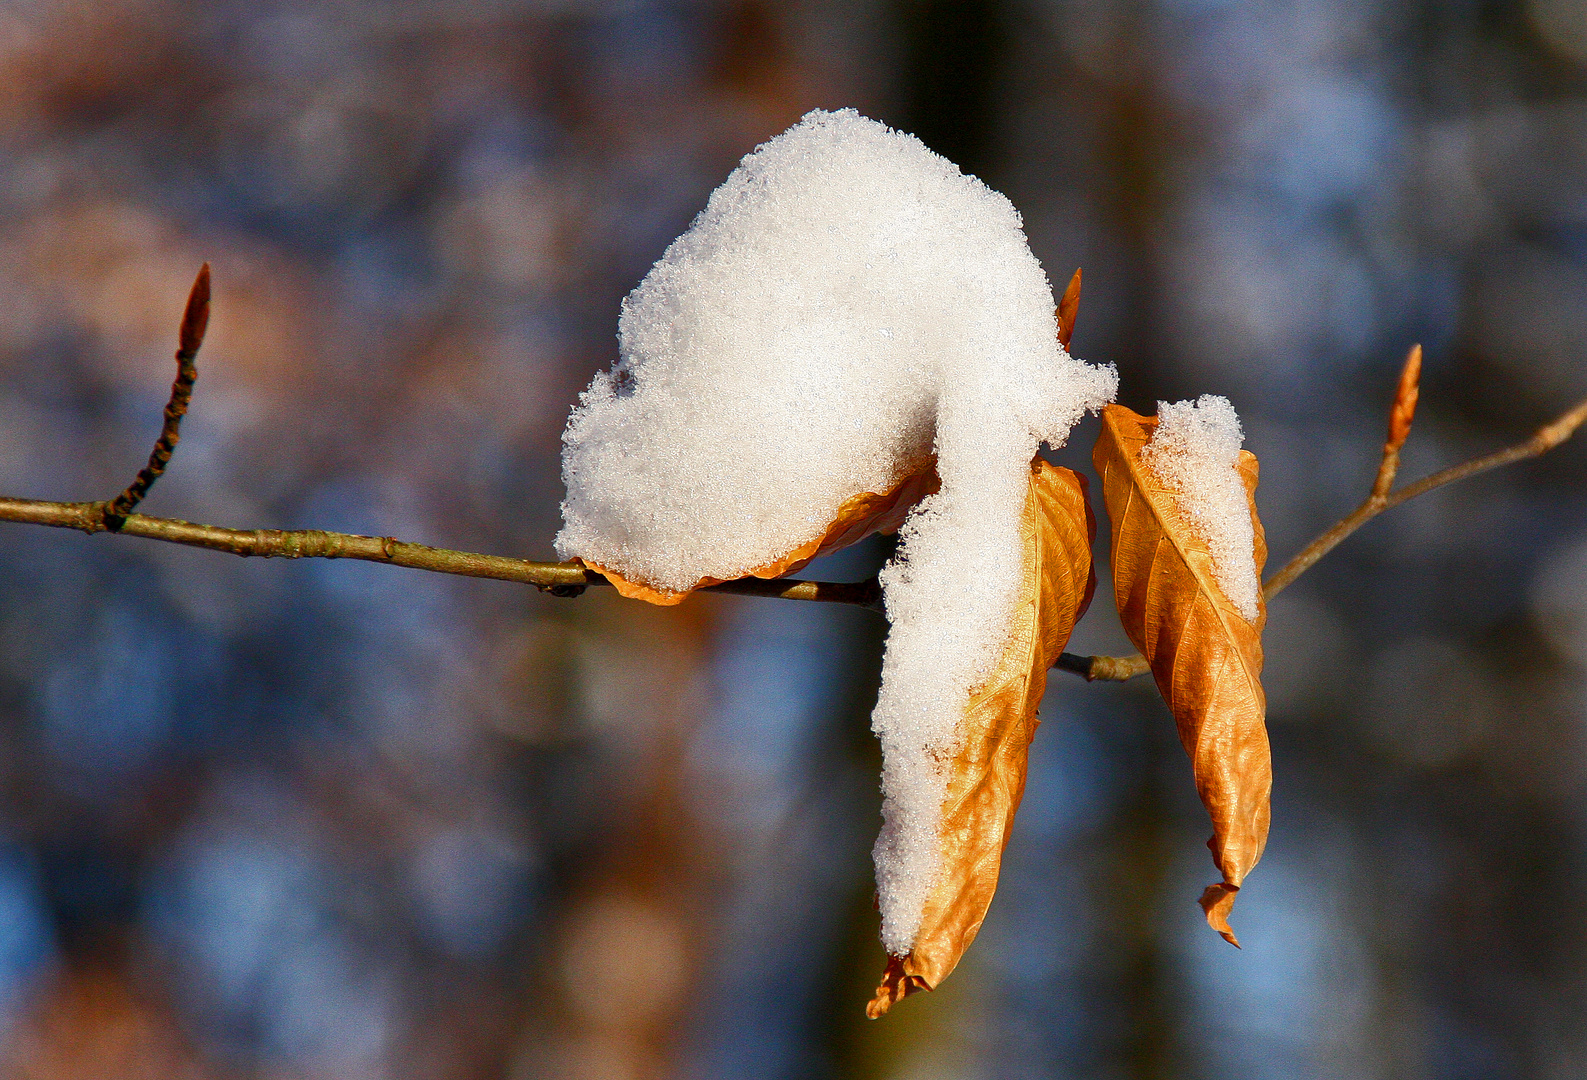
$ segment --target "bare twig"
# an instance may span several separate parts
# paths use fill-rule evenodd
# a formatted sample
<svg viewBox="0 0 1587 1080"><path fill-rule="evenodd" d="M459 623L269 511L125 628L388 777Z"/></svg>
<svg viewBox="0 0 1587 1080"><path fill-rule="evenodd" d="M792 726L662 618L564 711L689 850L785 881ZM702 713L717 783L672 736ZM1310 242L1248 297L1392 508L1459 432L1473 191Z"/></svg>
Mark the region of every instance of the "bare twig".
<svg viewBox="0 0 1587 1080"><path fill-rule="evenodd" d="M1386 484L1381 494L1376 486L1371 496L1357 509L1310 543L1287 564L1264 583L1264 598L1270 600L1363 524L1387 510L1444 485L1548 452L1567 440L1587 419L1587 399L1539 430L1520 444L1447 468L1389 494ZM1385 463L1390 455L1390 446L1385 446ZM1393 455L1397 459L1399 446L1393 446ZM1419 361L1419 353L1413 353L1412 360Z"/></svg>
<svg viewBox="0 0 1587 1080"><path fill-rule="evenodd" d="M1583 400L1556 420L1542 427L1523 443L1443 470L1395 492L1386 499L1382 509L1386 510L1441 486L1519 461L1540 456L1562 444L1587 422L1587 400Z"/></svg>
<svg viewBox="0 0 1587 1080"><path fill-rule="evenodd" d="M1390 414L1388 433L1374 486L1366 500L1351 513L1321 534L1264 583L1263 599L1270 600L1366 522L1389 509L1436 488L1548 452L1568 440L1587 420L1587 399L1517 445L1447 468L1391 493L1399 462L1399 453L1409 433L1417 402L1422 355L1420 345L1410 349ZM1095 680L1125 681L1150 670L1141 655L1127 657L1083 656L1065 653L1055 666Z"/></svg>
<svg viewBox="0 0 1587 1080"><path fill-rule="evenodd" d="M190 293L179 329L179 347L175 355L178 369L164 413L163 427L147 463L128 488L105 506L102 515L105 528L118 532L127 517L163 473L180 439L180 425L189 405L197 373L195 360L203 341L210 313L210 267L206 261L200 268Z"/></svg>
<svg viewBox="0 0 1587 1080"><path fill-rule="evenodd" d="M1388 508L1390 491L1398 469L1400 451L1409 433L1419 395L1419 379L1422 357L1420 344L1411 349L1404 366L1395 399L1390 411L1389 427L1377 476L1371 491L1361 505L1314 540L1263 584L1264 599L1270 600L1302 573L1366 522Z"/></svg>
<svg viewBox="0 0 1587 1080"><path fill-rule="evenodd" d="M318 530L242 530L129 513L115 530L105 521L105 502L69 503L0 498L0 520L78 530L91 534L106 531L250 557L353 559L449 574L524 583L557 595L578 595L587 586L609 584L604 577L576 563L547 563L432 547L385 537L375 537ZM851 583L748 579L711 586L710 591L775 598L843 603L879 610L879 588L874 580Z"/></svg>

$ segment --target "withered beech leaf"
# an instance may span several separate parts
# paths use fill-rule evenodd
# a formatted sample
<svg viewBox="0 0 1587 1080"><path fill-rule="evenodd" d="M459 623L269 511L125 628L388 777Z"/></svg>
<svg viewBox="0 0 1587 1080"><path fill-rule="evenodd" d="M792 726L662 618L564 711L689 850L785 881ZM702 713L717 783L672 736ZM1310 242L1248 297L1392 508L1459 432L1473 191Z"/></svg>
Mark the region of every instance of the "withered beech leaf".
<svg viewBox="0 0 1587 1080"><path fill-rule="evenodd" d="M1035 459L1021 526L1024 573L1010 638L989 678L969 696L962 724L963 744L957 755L945 763L948 781L939 836L942 847L941 873L927 899L920 929L909 955L891 957L867 1014L874 1020L909 993L935 988L951 972L980 929L996 888L1002 852L1025 785L1028 748L1038 722L1036 712L1045 688L1048 670L1060 655L1096 587L1090 552L1095 529L1082 476Z"/></svg>
<svg viewBox="0 0 1587 1080"><path fill-rule="evenodd" d="M823 534L765 565L749 569L737 576L772 579L796 572L815 559L853 544L875 533L889 533L898 530L910 509L925 496L935 493L941 487L933 456L911 469L899 483L884 493L860 492L844 502ZM621 596L663 606L677 605L694 591L731 579L703 577L684 591L670 591L627 579L615 572L588 560L575 560L606 577Z"/></svg>
<svg viewBox="0 0 1587 1080"><path fill-rule="evenodd" d="M1208 845L1224 881L1208 887L1200 901L1210 925L1232 944L1239 945L1226 919L1241 883L1262 855L1270 822L1271 760L1265 725L1265 696L1260 681L1265 601L1254 623L1245 621L1217 584L1208 544L1195 534L1177 508L1174 496L1139 458L1158 422L1117 405L1106 406L1094 457L1111 525L1115 597L1123 628L1148 662L1192 763L1198 793L1211 818L1214 834ZM1253 498L1258 476L1257 458L1242 450L1238 465L1250 501L1258 575L1266 559L1266 546Z"/></svg>

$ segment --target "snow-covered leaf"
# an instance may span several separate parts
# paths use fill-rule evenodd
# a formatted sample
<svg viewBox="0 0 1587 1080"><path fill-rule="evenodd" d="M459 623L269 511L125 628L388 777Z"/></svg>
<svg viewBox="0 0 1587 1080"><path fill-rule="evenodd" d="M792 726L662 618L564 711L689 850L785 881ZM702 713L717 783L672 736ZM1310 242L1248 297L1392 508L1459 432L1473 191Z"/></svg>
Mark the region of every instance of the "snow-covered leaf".
<svg viewBox="0 0 1587 1080"><path fill-rule="evenodd" d="M783 573L824 549L903 518L897 555L878 575L890 628L873 726L883 749L883 826L875 848L882 941L893 956L910 953L940 862L939 828L947 778L940 765L959 751L965 698L994 672L1021 588L1020 530L1032 459L1041 445L1062 446L1076 420L1114 396L1116 373L1076 361L1061 345L1052 289L1008 200L909 136L854 113L816 111L745 158L623 304L617 366L595 377L568 421L562 465L567 490L557 548L666 603L706 582ZM937 490L920 469L933 456Z"/></svg>
<svg viewBox="0 0 1587 1080"><path fill-rule="evenodd" d="M796 572L815 559L858 542L873 534L896 532L914 505L940 487L934 458L927 458L896 485L883 493L861 492L845 500L821 536L798 546L767 564L750 569L738 576L772 579ZM604 576L622 596L664 606L677 605L692 592L730 579L702 577L687 590L673 591L626 579L615 571L591 561L575 559Z"/></svg>
<svg viewBox="0 0 1587 1080"><path fill-rule="evenodd" d="M1210 925L1232 943L1238 944L1226 920L1239 887L1262 855L1270 818L1271 759L1265 725L1265 698L1260 681L1265 604L1256 590L1252 619L1244 616L1222 586L1210 532L1188 492L1142 459L1159 423L1115 404L1104 408L1101 434L1093 454L1112 528L1112 560L1116 603L1124 630L1149 663L1160 691L1174 716L1182 743L1191 759L1198 792L1212 820L1214 834L1208 845L1224 880L1207 888L1201 902ZM1254 571L1259 574L1267 550L1253 498L1259 472L1255 456L1238 450L1237 470L1250 520ZM1235 568L1223 567L1221 577L1228 578Z"/></svg>
<svg viewBox="0 0 1587 1080"><path fill-rule="evenodd" d="M1039 460L1033 462L1020 531L1023 573L1009 638L990 677L971 693L963 714L961 749L943 764L947 772L946 796L938 832L941 854L939 875L926 900L919 929L908 955L891 957L868 1014L875 1019L910 992L935 988L951 972L980 929L997 885L1001 857L1025 784L1028 751L1048 673L1092 597L1095 581L1089 552L1095 529L1082 476Z"/></svg>

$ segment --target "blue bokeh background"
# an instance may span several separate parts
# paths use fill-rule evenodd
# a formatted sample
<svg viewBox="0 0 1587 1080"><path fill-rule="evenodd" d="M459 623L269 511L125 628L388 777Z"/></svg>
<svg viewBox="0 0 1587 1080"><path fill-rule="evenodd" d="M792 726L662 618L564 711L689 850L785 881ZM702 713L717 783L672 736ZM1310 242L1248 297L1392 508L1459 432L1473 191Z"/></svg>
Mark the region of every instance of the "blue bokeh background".
<svg viewBox="0 0 1587 1080"><path fill-rule="evenodd" d="M869 728L884 626L869 612L711 595L668 610L352 563L262 563L138 541L5 525L0 532L0 1073L25 1078L1149 1078L1571 1078L1587 1068L1587 442L1434 494L1370 525L1274 603L1266 643L1275 779L1273 837L1235 912L1242 952L1208 933L1193 902L1213 874L1188 765L1153 687L1053 678L997 902L976 945L949 983L868 1024L861 1010L882 964L869 881L879 762ZM0 494L65 501L110 497L130 480L156 434L181 302L200 262L214 265L215 314L180 452L146 511L240 527L328 528L545 559L558 524L560 428L581 386L614 358L617 305L742 155L811 108L851 106L907 130L1011 196L1052 279L1086 268L1075 354L1118 364L1130 407L1218 392L1234 400L1263 469L1258 499L1276 565L1358 502L1370 484L1397 366L1414 340L1428 349L1422 407L1403 470L1411 478L1517 440L1587 394L1587 18L1578 0L611 0L209 0L14 0L0 7ZM1104 589L1070 649L1127 651ZM811 576L861 578L888 556L880 540L817 563ZM1054 459L1088 471L1094 419Z"/></svg>

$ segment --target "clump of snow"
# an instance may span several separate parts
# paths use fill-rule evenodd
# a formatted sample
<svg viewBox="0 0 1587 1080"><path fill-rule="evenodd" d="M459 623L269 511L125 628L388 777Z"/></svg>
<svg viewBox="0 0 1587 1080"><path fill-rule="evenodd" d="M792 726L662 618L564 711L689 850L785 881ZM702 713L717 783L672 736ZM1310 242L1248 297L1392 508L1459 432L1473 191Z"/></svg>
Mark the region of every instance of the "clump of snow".
<svg viewBox="0 0 1587 1080"><path fill-rule="evenodd" d="M1221 396L1203 395L1199 400L1171 404L1159 402L1158 427L1140 457L1174 494L1180 513L1210 549L1216 582L1246 621L1257 619L1262 592L1254 555L1254 530L1247 494L1237 467L1243 436L1241 424L1230 400Z"/></svg>
<svg viewBox="0 0 1587 1080"><path fill-rule="evenodd" d="M905 522L899 555L882 576L891 628L874 726L884 749L884 827L875 851L885 946L896 955L909 951L939 865L936 833L947 782L940 761L954 752L967 695L987 676L1005 641L1021 575L1019 531L1031 460L1042 441L1059 446L1080 416L1114 397L1116 373L1073 360L1058 344L1051 286L1026 244L1019 216L1008 200L907 135L846 110L814 113L746 157L625 302L619 327L620 360L585 391L564 435L564 524L557 550L675 592L705 577L732 579L822 535L845 500L862 491L884 492L935 453L942 484Z"/></svg>

